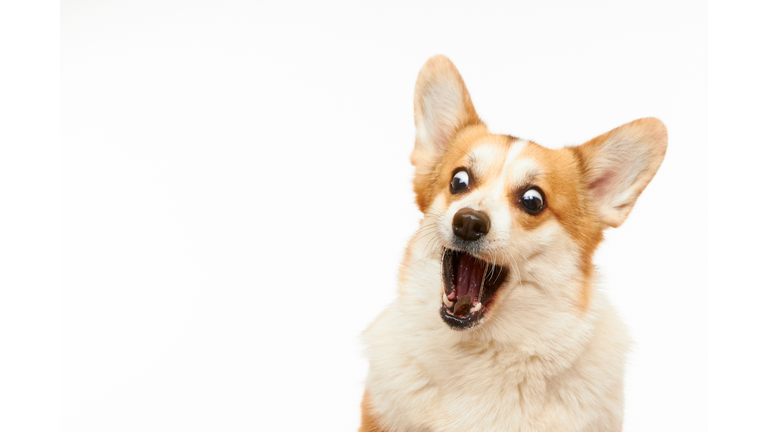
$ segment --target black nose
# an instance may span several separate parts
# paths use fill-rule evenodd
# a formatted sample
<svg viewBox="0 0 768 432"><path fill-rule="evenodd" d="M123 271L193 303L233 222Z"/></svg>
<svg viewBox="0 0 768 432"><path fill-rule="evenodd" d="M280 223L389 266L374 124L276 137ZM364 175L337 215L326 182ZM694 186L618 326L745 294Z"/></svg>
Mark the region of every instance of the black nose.
<svg viewBox="0 0 768 432"><path fill-rule="evenodd" d="M475 210L468 208L463 208L456 213L453 219L453 231L455 235L467 241L473 241L477 240L488 233L491 225L488 215L484 212Z"/></svg>

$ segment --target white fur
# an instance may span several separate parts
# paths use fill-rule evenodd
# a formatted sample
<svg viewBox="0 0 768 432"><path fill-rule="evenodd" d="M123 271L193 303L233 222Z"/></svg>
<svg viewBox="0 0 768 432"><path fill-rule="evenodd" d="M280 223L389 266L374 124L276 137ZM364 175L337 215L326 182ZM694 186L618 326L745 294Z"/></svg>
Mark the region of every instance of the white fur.
<svg viewBox="0 0 768 432"><path fill-rule="evenodd" d="M415 271L407 279L404 293L375 322L364 335L370 366L367 387L383 427L389 431L620 431L623 401L622 382L624 357L628 342L623 326L600 292L596 292L589 312L583 312L571 301L558 301L558 295L512 276L510 286L500 293L492 316L481 327L460 332L449 329L438 313L442 293L439 256L430 256L423 239L414 245L409 266ZM545 268L550 264L540 254L522 274L527 275L538 267ZM547 282L567 282L567 278L556 274L547 276ZM567 245L561 245L559 254L568 256ZM568 290L565 285L553 289Z"/></svg>
<svg viewBox="0 0 768 432"><path fill-rule="evenodd" d="M527 183L531 182L534 177L538 174L539 170L534 161L527 159L517 161L518 168L513 172L512 184L517 187L526 185Z"/></svg>
<svg viewBox="0 0 768 432"><path fill-rule="evenodd" d="M470 165L472 171L476 176L481 177L485 176L489 171L499 151L498 147L491 144L482 145L472 150L468 159L472 161Z"/></svg>
<svg viewBox="0 0 768 432"><path fill-rule="evenodd" d="M519 140L514 142L510 148L509 147L508 153L505 159L504 172L509 172L513 171L510 168L512 163L514 163L519 155L525 148L527 146L528 142L524 140Z"/></svg>
<svg viewBox="0 0 768 432"><path fill-rule="evenodd" d="M577 246L554 217L534 230L520 230L503 195L504 188L537 168L530 161L517 159L526 142L518 142L509 149L501 175L449 206L442 195L438 196L424 218L407 255L401 295L382 313L363 336L371 366L366 386L376 415L385 431L620 431L623 413L622 374L628 339L623 326L600 291L596 290L587 310L579 306L578 297L582 284ZM510 268L508 282L498 293L494 304L478 327L463 331L451 330L439 317L443 293L440 260L443 246L447 245L451 235L451 220L456 211L464 206L488 212L494 228L487 237L485 253L488 260L505 263ZM489 149L472 152L477 165L487 167L497 155Z"/></svg>

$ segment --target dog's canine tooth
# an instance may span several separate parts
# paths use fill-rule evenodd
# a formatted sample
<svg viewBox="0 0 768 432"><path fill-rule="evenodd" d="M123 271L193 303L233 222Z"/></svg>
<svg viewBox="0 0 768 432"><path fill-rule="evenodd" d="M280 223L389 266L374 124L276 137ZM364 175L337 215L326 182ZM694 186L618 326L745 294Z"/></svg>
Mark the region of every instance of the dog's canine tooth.
<svg viewBox="0 0 768 432"><path fill-rule="evenodd" d="M470 313L473 313L477 311L483 306L481 302L478 302L475 306L470 309Z"/></svg>
<svg viewBox="0 0 768 432"><path fill-rule="evenodd" d="M481 282L481 286L479 290L478 298L478 305L482 301L482 297L484 289L485 282L485 278L486 278L488 272L489 264L487 261L486 264Z"/></svg>
<svg viewBox="0 0 768 432"><path fill-rule="evenodd" d="M447 297L444 291L443 296L443 302L446 306L451 307L454 305L454 302L450 301Z"/></svg>

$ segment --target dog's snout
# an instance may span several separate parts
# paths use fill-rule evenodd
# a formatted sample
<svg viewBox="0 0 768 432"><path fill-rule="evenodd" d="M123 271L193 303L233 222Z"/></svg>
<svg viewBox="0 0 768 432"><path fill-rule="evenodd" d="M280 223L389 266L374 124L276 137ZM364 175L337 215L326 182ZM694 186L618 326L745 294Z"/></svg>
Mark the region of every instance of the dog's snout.
<svg viewBox="0 0 768 432"><path fill-rule="evenodd" d="M453 220L453 231L455 235L467 241L476 241L489 232L491 223L490 219L486 213L481 211L477 211L470 208L463 208L455 213Z"/></svg>

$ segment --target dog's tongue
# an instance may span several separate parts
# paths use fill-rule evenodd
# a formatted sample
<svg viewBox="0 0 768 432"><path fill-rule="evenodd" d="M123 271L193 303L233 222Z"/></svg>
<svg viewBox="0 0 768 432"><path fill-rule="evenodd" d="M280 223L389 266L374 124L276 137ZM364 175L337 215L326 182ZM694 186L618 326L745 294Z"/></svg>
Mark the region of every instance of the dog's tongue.
<svg viewBox="0 0 768 432"><path fill-rule="evenodd" d="M465 253L460 256L457 272L455 272L456 276L455 286L456 290L456 298L461 299L464 295L469 295L473 304L480 300L477 298L481 286L485 271L486 263L475 258L470 255Z"/></svg>

